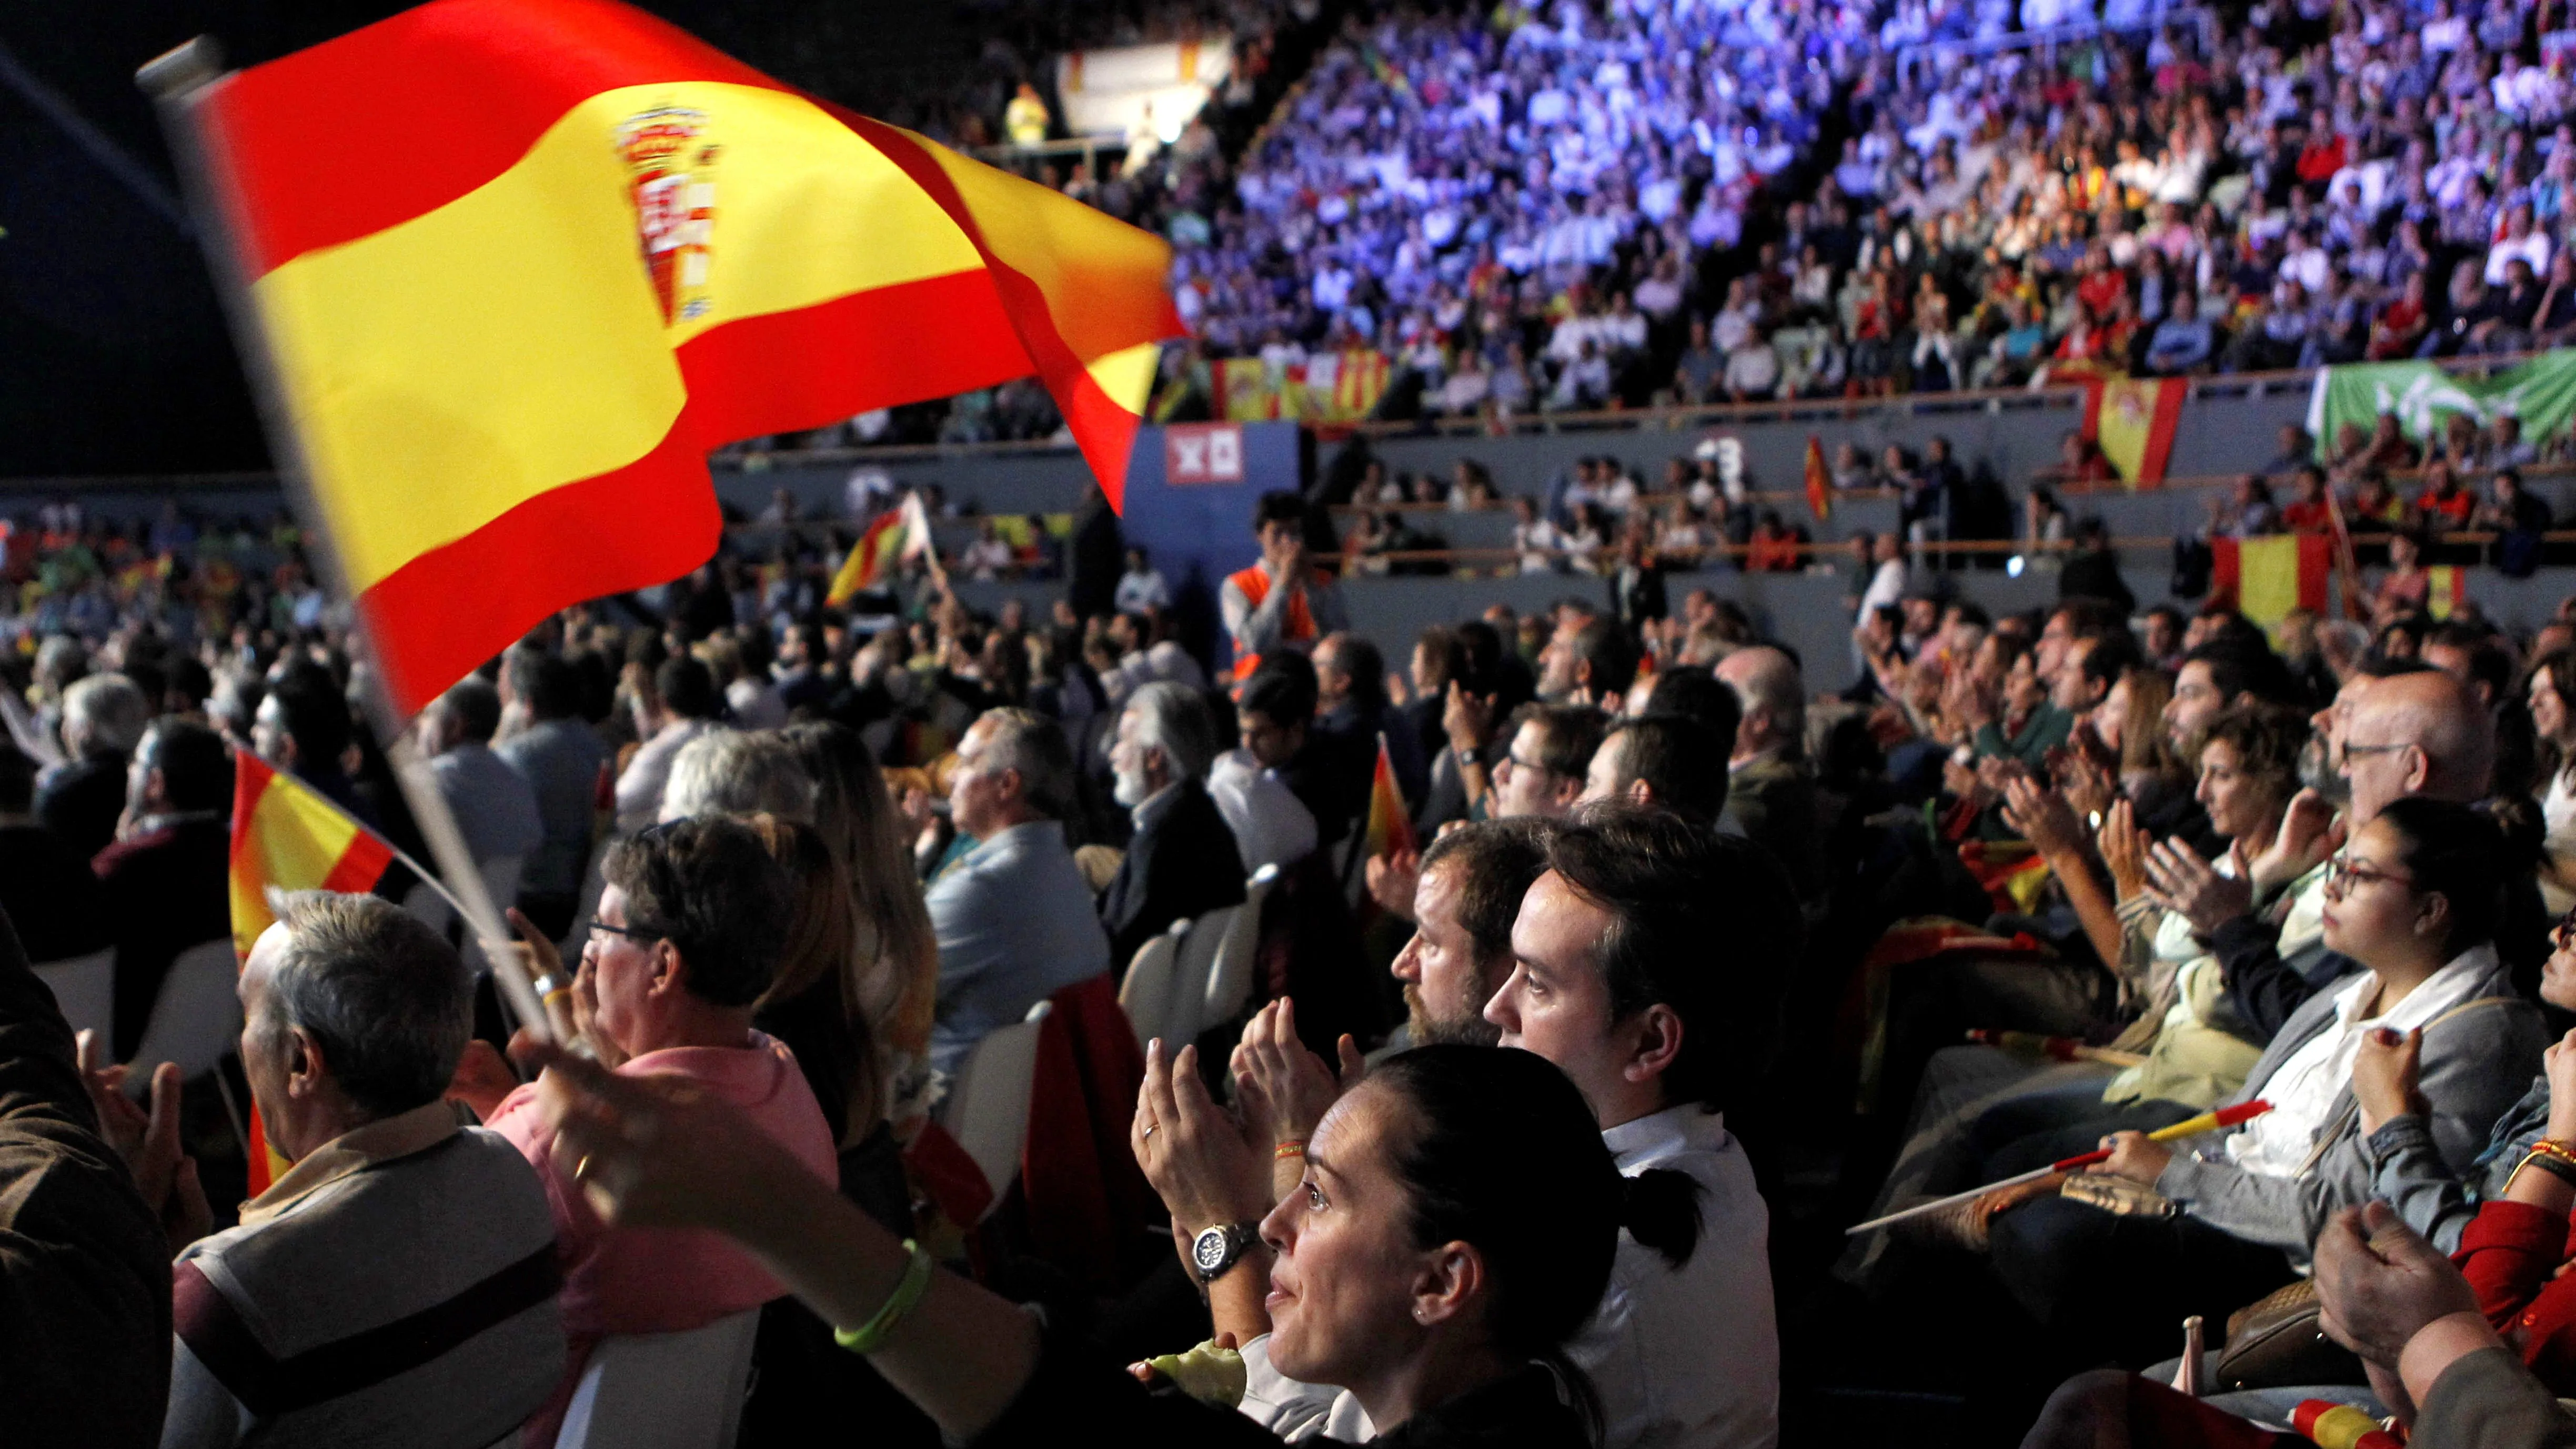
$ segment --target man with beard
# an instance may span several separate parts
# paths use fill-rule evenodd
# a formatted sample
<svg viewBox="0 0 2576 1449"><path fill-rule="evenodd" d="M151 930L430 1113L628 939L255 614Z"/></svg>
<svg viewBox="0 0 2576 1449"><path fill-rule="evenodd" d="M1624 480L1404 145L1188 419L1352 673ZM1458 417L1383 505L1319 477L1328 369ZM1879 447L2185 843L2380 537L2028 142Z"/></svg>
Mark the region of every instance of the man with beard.
<svg viewBox="0 0 2576 1449"><path fill-rule="evenodd" d="M1654 809L1593 805L1567 823L1472 825L1441 839L1427 858L1417 909L1425 928L1396 967L1414 1004L1414 1028L1432 1040L1482 1042L1529 1050L1557 1065L1586 1093L1623 1174L1671 1169L1694 1179L1689 1197L1668 1206L1699 1221L1690 1251L1669 1256L1622 1235L1609 1287L1595 1316L1564 1350L1597 1386L1604 1449L1764 1449L1777 1442L1778 1345L1767 1256L1767 1209L1721 1112L1762 1077L1777 1033L1779 990L1803 951L1803 931L1786 874L1761 848ZM1262 1112L1279 1148L1274 1190L1293 1188L1314 1123L1361 1068L1346 1043L1341 1079L1299 1045L1280 1003L1257 1015L1233 1061L1239 1091ZM1288 1380L1270 1364L1266 1336L1245 1345L1244 1412L1290 1441L1317 1431L1348 1443L1372 1437L1374 1428L1349 1392ZM1487 1026L1472 1037L1454 1012L1479 999ZM1456 901L1440 899L1443 878L1466 864ZM1466 939L1453 954L1434 922L1458 924ZM1505 903L1501 943L1488 945L1493 909Z"/></svg>
<svg viewBox="0 0 2576 1449"><path fill-rule="evenodd" d="M1414 899L1416 931L1391 965L1407 1006L1406 1046L1453 1042L1489 1046L1499 1039L1499 1029L1484 1019L1481 1010L1511 971L1511 932L1525 892L1544 869L1543 827L1533 820L1470 823L1441 836L1424 852Z"/></svg>
<svg viewBox="0 0 2576 1449"><path fill-rule="evenodd" d="M1137 688L1126 700L1110 755L1116 801L1131 810L1135 832L1117 870L1098 901L1103 927L1109 933L1111 970L1122 973L1141 947L1176 921L1244 901L1246 875L1232 831L1202 782L1216 751L1213 723L1202 695L1181 683L1159 680Z"/></svg>

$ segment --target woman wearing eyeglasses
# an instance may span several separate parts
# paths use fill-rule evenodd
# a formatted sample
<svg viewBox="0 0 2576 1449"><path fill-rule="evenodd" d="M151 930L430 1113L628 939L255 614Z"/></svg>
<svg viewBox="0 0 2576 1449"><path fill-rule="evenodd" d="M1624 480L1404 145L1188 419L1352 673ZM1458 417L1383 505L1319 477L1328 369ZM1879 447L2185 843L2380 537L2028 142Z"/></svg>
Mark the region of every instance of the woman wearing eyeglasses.
<svg viewBox="0 0 2576 1449"><path fill-rule="evenodd" d="M2273 1109L2227 1133L2169 1149L2129 1130L2101 1140L2113 1156L2093 1172L2120 1181L2086 1185L2080 1196L2043 1200L1995 1219L1991 1236L1997 1270L2025 1306L2070 1335L2127 1333L2112 1351L2149 1358L2184 1313L2219 1318L2287 1281L2332 1213L2372 1197L2377 1167L2366 1146L2353 1064L2375 1031L2410 1036L2419 1068L2420 1126L2447 1175L2465 1171L2539 1063L2546 1033L2537 1007L2516 994L2491 943L2508 872L2506 838L2480 811L2454 803L2409 796L2389 803L2346 847L2325 885L2324 944L2366 968L2303 1003L2274 1038L2231 1101L2267 1100ZM2103 1282L2146 1279L2155 1284L2150 1304L2086 1302Z"/></svg>

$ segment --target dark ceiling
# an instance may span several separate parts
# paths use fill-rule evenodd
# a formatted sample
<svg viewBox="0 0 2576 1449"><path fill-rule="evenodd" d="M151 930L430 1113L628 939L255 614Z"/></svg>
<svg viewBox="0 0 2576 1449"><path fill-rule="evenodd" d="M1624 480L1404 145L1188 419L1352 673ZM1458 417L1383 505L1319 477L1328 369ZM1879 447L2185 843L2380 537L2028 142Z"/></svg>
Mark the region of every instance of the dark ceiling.
<svg viewBox="0 0 2576 1449"><path fill-rule="evenodd" d="M406 7L339 0L11 0L0 12L0 244L0 477L222 472L266 467L266 450L202 260L171 206L176 187L151 109L131 79L139 64L198 33L216 37L232 65L252 64L329 38ZM778 77L865 110L893 100L905 74L971 58L975 0L642 0L645 7ZM857 35L874 44L835 44L829 37Z"/></svg>

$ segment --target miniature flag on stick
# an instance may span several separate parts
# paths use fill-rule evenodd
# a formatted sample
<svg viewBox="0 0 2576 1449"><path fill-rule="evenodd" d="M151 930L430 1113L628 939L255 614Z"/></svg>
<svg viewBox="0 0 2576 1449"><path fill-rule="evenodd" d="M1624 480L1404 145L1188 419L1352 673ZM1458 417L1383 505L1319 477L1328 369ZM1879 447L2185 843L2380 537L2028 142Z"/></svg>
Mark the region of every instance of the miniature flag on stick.
<svg viewBox="0 0 2576 1449"><path fill-rule="evenodd" d="M917 493L907 493L901 505L872 520L837 572L825 599L827 606L841 607L858 593L883 587L898 565L930 550L931 536L926 514Z"/></svg>
<svg viewBox="0 0 2576 1449"><path fill-rule="evenodd" d="M1831 510L1831 477L1819 436L1811 435L1806 448L1804 464L1804 484L1807 501L1815 518L1819 521L1828 520Z"/></svg>
<svg viewBox="0 0 2576 1449"><path fill-rule="evenodd" d="M1412 853L1417 849L1415 833L1394 775L1385 738L1381 733L1373 775L1365 837L1365 857L1373 858Z"/></svg>
<svg viewBox="0 0 2576 1449"><path fill-rule="evenodd" d="M373 890L397 859L395 848L303 782L242 751L235 754L236 787L229 858L231 924L238 962L246 962L258 938L276 919L268 901L268 891L325 890L357 894ZM247 1122L250 1192L262 1192L285 1163L267 1148L256 1109Z"/></svg>
<svg viewBox="0 0 2576 1449"><path fill-rule="evenodd" d="M2055 1173L2077 1171L2110 1160L2110 1149L2099 1149L2069 1157L1986 1185L1913 1206L1848 1228L1846 1236L1854 1236L1966 1201L2000 1189L2034 1181ZM2145 1134L2148 1141L2166 1143L2212 1131L2231 1128L2273 1110L2270 1102L2259 1099L2219 1108Z"/></svg>
<svg viewBox="0 0 2576 1449"><path fill-rule="evenodd" d="M367 632L394 711L405 717L561 606L674 578L709 558L721 525L703 454L714 445L1039 375L1114 507L1163 341L1183 331L1166 288L1168 244L1054 191L790 89L643 12L609 0L435 0L320 45L165 97L200 151L219 267L248 297L236 315L282 422L279 451ZM146 84L181 78L155 61Z"/></svg>

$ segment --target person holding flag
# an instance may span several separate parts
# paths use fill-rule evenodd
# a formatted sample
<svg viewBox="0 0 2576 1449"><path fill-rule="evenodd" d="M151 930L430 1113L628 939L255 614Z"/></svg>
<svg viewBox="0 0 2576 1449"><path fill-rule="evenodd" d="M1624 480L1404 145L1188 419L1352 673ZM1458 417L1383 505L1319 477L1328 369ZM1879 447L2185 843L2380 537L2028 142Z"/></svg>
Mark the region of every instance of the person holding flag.
<svg viewBox="0 0 2576 1449"><path fill-rule="evenodd" d="M917 558L927 558L935 572L939 564L926 513L917 492L907 492L898 508L880 514L871 521L836 572L824 600L826 608L844 608L859 594L884 589L892 582L896 568Z"/></svg>

